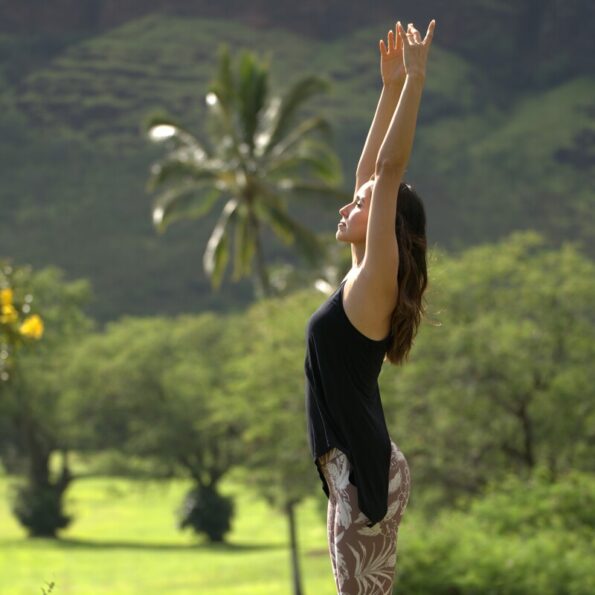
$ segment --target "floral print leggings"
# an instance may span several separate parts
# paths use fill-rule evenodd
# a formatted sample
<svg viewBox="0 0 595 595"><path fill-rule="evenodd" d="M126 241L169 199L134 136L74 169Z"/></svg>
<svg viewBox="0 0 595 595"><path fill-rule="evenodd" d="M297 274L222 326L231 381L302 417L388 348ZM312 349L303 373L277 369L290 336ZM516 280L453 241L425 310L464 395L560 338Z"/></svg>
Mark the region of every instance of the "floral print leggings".
<svg viewBox="0 0 595 595"><path fill-rule="evenodd" d="M332 567L338 595L390 595L392 591L396 565L398 528L409 498L410 488L410 470L404 455L391 439L391 454L388 495L388 511L383 519L371 527L366 527L370 520L360 510L357 503L357 487L349 482L350 464L345 454L334 447L320 458L321 468L329 487L329 497L327 513L327 534Z"/></svg>

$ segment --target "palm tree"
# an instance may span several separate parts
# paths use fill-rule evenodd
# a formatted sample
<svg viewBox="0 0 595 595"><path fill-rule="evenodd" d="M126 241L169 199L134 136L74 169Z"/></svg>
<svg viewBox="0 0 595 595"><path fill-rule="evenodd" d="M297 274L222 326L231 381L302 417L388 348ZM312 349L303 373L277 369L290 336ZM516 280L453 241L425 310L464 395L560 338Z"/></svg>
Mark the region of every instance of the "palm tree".
<svg viewBox="0 0 595 595"><path fill-rule="evenodd" d="M329 82L316 76L307 76L295 82L282 97L268 95L270 54L261 64L250 51L241 53L238 74L233 73L228 46L223 44L219 52L219 61L216 78L210 83L206 97L208 111L207 128L210 146L200 142L186 129L167 116L151 115L146 122L147 135L153 142L170 142L170 151L164 159L152 165L147 187L149 191L169 185L154 201L152 221L160 234L173 220L203 217L219 204L220 215L207 243L203 258L204 269L215 289L219 288L230 257L230 245L233 236L233 281L252 275L257 297L271 294L271 286L263 252L262 231L266 225L285 243L295 245L310 264L317 264L323 255L322 247L316 235L291 217L287 210L287 201L310 197L349 200L350 195L340 188L341 178L340 162L326 142L330 137L330 126L322 117L313 116L296 123L296 111L312 96L329 88ZM316 133L321 133L322 139L313 138Z"/></svg>

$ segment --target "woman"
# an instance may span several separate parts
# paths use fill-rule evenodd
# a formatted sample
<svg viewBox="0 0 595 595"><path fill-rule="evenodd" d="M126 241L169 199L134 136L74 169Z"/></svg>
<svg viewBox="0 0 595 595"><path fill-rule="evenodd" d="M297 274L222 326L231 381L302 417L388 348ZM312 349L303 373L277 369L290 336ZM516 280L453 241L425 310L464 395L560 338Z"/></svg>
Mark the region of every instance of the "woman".
<svg viewBox="0 0 595 595"><path fill-rule="evenodd" d="M427 285L425 215L421 201L412 188L401 182L411 153L419 105L425 80L426 62L435 26L432 19L423 42L418 30L410 23L406 33L398 21L395 35L389 30L388 47L380 40L382 92L357 170L354 200L340 209L341 220L336 234L337 240L351 243L352 268L333 295L312 315L308 324L305 369L309 444L326 494L329 499L327 522L329 549L338 595L376 595L392 593L395 570L398 527L409 498L410 472L404 455L388 435L377 382L383 361L399 364L406 358L423 314L422 296Z"/></svg>

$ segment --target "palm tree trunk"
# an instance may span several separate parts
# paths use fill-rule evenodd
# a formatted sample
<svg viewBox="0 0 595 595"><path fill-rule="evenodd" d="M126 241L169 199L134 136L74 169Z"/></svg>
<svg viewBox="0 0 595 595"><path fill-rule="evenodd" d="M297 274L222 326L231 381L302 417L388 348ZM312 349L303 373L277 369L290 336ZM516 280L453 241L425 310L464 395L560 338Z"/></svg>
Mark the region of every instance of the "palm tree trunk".
<svg viewBox="0 0 595 595"><path fill-rule="evenodd" d="M297 543L297 535L295 517L294 502L288 502L286 505L286 513L288 518L290 535L290 545L291 551L292 571L293 593L295 595L303 595L303 592L301 584L301 576L299 566L299 559Z"/></svg>

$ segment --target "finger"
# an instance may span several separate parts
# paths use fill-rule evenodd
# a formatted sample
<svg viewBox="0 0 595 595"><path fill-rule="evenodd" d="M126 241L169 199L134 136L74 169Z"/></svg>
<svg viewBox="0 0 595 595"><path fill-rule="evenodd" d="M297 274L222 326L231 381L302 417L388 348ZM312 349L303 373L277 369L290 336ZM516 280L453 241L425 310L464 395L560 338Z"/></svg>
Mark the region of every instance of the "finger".
<svg viewBox="0 0 595 595"><path fill-rule="evenodd" d="M392 30L389 30L388 35L388 46L389 50L394 48L395 45L394 40L394 35Z"/></svg>
<svg viewBox="0 0 595 595"><path fill-rule="evenodd" d="M380 51L382 54L386 54L386 48L384 42L385 41L381 39L380 41L379 39L379 47Z"/></svg>
<svg viewBox="0 0 595 595"><path fill-rule="evenodd" d="M400 38L403 43L404 44L406 40L405 33L404 29L403 28L399 22L399 26L398 33Z"/></svg>
<svg viewBox="0 0 595 595"><path fill-rule="evenodd" d="M430 23L425 37L422 43L423 43L424 46L428 46L431 44L433 37L436 22L434 18Z"/></svg>
<svg viewBox="0 0 595 595"><path fill-rule="evenodd" d="M428 27L426 35L423 42L426 45L430 44L433 38L434 31L436 22L434 18L430 23Z"/></svg>
<svg viewBox="0 0 595 595"><path fill-rule="evenodd" d="M421 42L421 36L418 31L414 25L415 24L410 23L410 26L408 32L412 34L416 42Z"/></svg>

